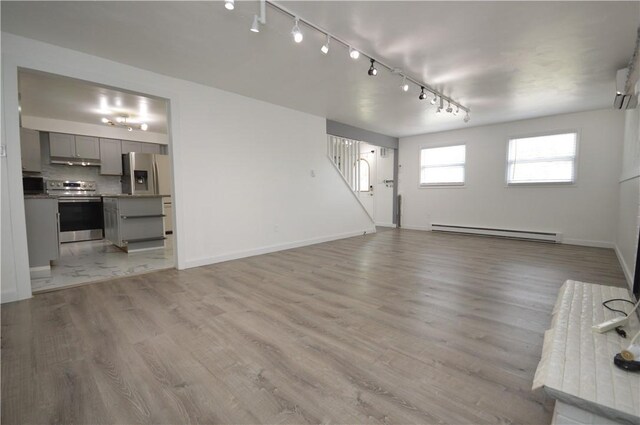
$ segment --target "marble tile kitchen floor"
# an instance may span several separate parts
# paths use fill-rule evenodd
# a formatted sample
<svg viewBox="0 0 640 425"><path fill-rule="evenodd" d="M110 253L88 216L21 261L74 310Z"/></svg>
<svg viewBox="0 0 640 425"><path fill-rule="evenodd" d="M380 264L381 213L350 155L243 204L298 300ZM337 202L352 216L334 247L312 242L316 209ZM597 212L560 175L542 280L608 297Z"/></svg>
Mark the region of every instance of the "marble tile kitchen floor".
<svg viewBox="0 0 640 425"><path fill-rule="evenodd" d="M51 276L35 278L31 280L33 294L61 288L111 279L119 277L140 274L174 267L173 239L170 235L166 240L164 249L128 254L105 240L66 243L61 245L60 259L51 263Z"/></svg>

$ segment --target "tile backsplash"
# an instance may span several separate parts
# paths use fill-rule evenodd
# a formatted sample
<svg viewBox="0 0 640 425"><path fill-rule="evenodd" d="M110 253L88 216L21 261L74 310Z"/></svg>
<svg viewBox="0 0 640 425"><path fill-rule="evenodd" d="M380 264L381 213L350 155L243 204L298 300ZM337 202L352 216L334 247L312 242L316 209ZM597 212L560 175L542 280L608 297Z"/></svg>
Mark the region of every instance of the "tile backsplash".
<svg viewBox="0 0 640 425"><path fill-rule="evenodd" d="M42 165L42 176L48 180L52 179L65 180L88 180L97 182L97 192L113 194L122 192L121 183L121 176L114 176L100 175L100 166L74 166L55 164L50 164L50 153L48 137L41 137L40 142Z"/></svg>

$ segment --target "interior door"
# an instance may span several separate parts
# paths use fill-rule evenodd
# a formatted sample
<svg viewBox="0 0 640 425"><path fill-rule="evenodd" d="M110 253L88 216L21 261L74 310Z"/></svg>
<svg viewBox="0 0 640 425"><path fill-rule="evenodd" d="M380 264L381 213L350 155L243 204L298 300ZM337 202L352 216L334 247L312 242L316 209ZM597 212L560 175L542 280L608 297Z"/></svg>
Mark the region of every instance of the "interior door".
<svg viewBox="0 0 640 425"><path fill-rule="evenodd" d="M375 221L378 226L394 227L393 222L393 211L394 171L394 157L395 153L394 149L384 148L376 148L376 179L374 184L375 188Z"/></svg>
<svg viewBox="0 0 640 425"><path fill-rule="evenodd" d="M369 150L361 151L359 161L359 184L358 197L368 213L373 219L375 222L375 186L374 182L376 181L376 156L375 149L366 148Z"/></svg>

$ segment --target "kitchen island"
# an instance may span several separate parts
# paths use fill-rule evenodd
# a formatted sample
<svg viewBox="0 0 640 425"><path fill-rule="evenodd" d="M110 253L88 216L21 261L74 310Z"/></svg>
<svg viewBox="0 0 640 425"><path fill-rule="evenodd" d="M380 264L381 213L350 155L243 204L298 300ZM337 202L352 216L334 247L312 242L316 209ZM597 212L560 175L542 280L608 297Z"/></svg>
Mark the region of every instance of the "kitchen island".
<svg viewBox="0 0 640 425"><path fill-rule="evenodd" d="M164 216L162 199L164 195L140 195L114 194L112 195L102 195L103 200L104 222L105 239L128 253L164 248L165 241L163 220Z"/></svg>

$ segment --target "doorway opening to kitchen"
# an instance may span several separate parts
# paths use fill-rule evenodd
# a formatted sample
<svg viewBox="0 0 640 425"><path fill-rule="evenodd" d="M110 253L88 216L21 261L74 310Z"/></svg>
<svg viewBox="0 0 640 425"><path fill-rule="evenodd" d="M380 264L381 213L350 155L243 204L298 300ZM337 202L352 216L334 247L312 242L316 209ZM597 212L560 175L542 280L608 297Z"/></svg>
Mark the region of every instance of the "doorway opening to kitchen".
<svg viewBox="0 0 640 425"><path fill-rule="evenodd" d="M20 109L20 137L26 224L32 292L37 293L72 286L175 267L173 205L173 182L170 157L169 100L62 76L24 69L20 69L18 75Z"/></svg>

